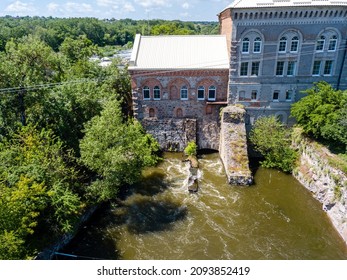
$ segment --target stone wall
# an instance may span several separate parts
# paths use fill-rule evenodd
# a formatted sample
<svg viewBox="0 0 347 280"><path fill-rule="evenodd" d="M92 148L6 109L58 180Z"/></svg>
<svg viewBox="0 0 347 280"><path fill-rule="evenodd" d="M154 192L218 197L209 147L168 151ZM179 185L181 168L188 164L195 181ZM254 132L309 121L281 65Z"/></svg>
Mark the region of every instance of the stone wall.
<svg viewBox="0 0 347 280"><path fill-rule="evenodd" d="M252 174L249 168L249 164L247 148L247 142L245 122L245 109L235 106L229 106L223 109L222 114L220 146L220 155L224 165L228 180L231 185L251 185L253 182Z"/></svg>
<svg viewBox="0 0 347 280"><path fill-rule="evenodd" d="M162 150L167 151L183 151L189 142L194 141L196 142L196 131L197 127L195 119L163 119L151 118L147 118L141 121L141 122L147 133L151 134L158 142Z"/></svg>
<svg viewBox="0 0 347 280"><path fill-rule="evenodd" d="M333 167L332 160L337 157L332 154L324 147L302 136L300 130L296 129L294 138L294 143L300 152L300 165L294 170L293 175L299 180L302 185L306 187L321 204L323 209L327 214L336 229L347 244L347 175L336 167Z"/></svg>

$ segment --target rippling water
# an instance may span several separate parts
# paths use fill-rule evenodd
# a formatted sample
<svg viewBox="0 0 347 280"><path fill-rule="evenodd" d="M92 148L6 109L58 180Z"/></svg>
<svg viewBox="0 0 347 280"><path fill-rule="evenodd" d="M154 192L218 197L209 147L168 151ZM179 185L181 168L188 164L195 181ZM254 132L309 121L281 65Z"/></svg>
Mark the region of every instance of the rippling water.
<svg viewBox="0 0 347 280"><path fill-rule="evenodd" d="M187 187L189 171L187 165L182 162L182 155L167 153L165 157L165 161L157 167L146 170L142 182L122 194L124 205L100 210L63 252L92 258L113 259L171 259L175 260L188 259L347 259L347 249L318 203L293 177L277 171L260 168L255 175L256 185L251 187L235 187L228 185L222 164L217 154L205 155L200 159L199 184L199 194L188 194Z"/></svg>

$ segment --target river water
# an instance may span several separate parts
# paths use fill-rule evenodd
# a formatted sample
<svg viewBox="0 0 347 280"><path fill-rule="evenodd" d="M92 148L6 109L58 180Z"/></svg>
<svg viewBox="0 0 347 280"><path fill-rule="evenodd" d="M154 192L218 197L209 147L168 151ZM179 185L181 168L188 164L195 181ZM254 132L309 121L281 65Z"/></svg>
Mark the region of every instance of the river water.
<svg viewBox="0 0 347 280"><path fill-rule="evenodd" d="M167 153L164 160L158 167L147 169L140 184L122 192L123 206L112 205L97 212L91 220L62 252L68 254L78 255L80 259L90 258L136 260L151 259L167 260L242 259L246 260L289 259L347 259L347 250L345 244L334 229L319 203L313 199L310 193L291 176L277 171L260 168L255 173L255 185L251 187L235 187L229 186L218 154L203 155L200 160L199 181L200 188L198 194L189 194L187 190L187 180L189 172L187 164L182 162L182 154Z"/></svg>

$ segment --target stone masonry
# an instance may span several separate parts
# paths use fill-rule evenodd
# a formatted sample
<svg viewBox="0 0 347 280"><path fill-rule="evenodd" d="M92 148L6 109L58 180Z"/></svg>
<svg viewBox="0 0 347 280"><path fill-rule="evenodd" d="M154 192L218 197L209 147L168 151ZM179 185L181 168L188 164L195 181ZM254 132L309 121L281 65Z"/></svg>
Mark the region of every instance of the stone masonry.
<svg viewBox="0 0 347 280"><path fill-rule="evenodd" d="M223 109L222 114L220 151L220 155L224 165L228 180L231 185L251 185L253 182L253 178L249 166L247 147L247 139L245 125L245 116L246 112L243 108L235 106L228 106L227 108Z"/></svg>

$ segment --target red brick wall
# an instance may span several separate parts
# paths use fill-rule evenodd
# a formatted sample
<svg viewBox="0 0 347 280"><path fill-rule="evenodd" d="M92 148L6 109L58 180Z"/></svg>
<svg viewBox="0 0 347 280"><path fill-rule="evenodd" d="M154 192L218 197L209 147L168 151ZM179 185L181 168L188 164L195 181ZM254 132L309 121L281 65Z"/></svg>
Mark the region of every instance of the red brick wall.
<svg viewBox="0 0 347 280"><path fill-rule="evenodd" d="M230 55L231 42L232 30L232 20L231 9L228 9L224 11L219 15L220 29L220 34L222 35L226 35L227 39L228 53Z"/></svg>

